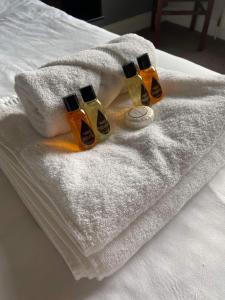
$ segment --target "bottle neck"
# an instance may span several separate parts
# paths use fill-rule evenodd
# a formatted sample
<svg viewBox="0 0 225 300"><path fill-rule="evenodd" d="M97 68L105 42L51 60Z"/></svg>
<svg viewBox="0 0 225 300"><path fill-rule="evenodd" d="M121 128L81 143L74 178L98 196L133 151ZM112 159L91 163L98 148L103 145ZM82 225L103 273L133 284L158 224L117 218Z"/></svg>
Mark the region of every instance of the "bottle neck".
<svg viewBox="0 0 225 300"><path fill-rule="evenodd" d="M136 79L140 77L138 73L137 74L131 77L125 79L127 80L131 80Z"/></svg>
<svg viewBox="0 0 225 300"><path fill-rule="evenodd" d="M80 109L79 107L78 109L70 111L67 111L68 114L72 114L77 112L81 110Z"/></svg>
<svg viewBox="0 0 225 300"><path fill-rule="evenodd" d="M85 105L89 105L93 104L97 102L98 102L100 101L96 98L92 100L87 102L84 102Z"/></svg>
<svg viewBox="0 0 225 300"><path fill-rule="evenodd" d="M69 112L67 112L67 114L72 115L75 113L80 113L85 114L85 112L83 108L81 107L77 109Z"/></svg>
<svg viewBox="0 0 225 300"><path fill-rule="evenodd" d="M155 70L156 69L152 66L151 66L148 68L140 70L140 72L147 72L151 70Z"/></svg>

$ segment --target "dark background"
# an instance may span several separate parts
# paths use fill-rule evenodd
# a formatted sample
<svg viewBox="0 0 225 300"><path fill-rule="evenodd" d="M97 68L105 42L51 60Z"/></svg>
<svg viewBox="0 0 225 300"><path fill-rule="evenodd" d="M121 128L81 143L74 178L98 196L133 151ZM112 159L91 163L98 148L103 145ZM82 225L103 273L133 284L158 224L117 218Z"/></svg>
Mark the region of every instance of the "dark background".
<svg viewBox="0 0 225 300"><path fill-rule="evenodd" d="M152 0L79 0L43 0L46 4L52 5L61 9L65 11L69 14L82 19L87 20L92 20L97 18L98 25L106 25L137 15L151 10Z"/></svg>

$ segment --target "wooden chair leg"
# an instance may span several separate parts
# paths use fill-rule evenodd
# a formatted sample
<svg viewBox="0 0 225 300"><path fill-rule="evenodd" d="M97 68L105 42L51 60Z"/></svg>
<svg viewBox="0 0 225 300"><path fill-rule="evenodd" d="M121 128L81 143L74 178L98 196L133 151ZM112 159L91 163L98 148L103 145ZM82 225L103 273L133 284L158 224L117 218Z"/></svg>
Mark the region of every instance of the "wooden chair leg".
<svg viewBox="0 0 225 300"><path fill-rule="evenodd" d="M155 46L158 47L160 43L160 32L161 22L161 18L164 2L163 0L158 0L157 3L157 8L155 16Z"/></svg>
<svg viewBox="0 0 225 300"><path fill-rule="evenodd" d="M199 47L198 50L200 51L204 50L206 42L206 38L208 29L211 16L213 8L214 2L214 0L208 0L208 4L206 13L205 17L205 21L203 27L200 39Z"/></svg>
<svg viewBox="0 0 225 300"><path fill-rule="evenodd" d="M154 31L155 29L155 20L157 8L157 0L153 0L152 7L152 13L151 26L151 30Z"/></svg>
<svg viewBox="0 0 225 300"><path fill-rule="evenodd" d="M197 15L193 15L192 18L190 28L191 31L194 31L195 29L197 19ZM196 11L198 8L198 0L196 0L194 4L194 10Z"/></svg>

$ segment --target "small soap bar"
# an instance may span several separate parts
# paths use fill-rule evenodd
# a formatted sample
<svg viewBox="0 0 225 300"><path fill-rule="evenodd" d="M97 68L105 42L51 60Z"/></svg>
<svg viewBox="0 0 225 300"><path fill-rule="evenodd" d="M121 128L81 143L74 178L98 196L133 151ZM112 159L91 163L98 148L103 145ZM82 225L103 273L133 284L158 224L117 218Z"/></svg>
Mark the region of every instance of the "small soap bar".
<svg viewBox="0 0 225 300"><path fill-rule="evenodd" d="M125 117L125 121L127 126L131 128L138 129L148 126L154 119L154 113L153 109L147 106L138 106L130 109L130 110L126 112Z"/></svg>

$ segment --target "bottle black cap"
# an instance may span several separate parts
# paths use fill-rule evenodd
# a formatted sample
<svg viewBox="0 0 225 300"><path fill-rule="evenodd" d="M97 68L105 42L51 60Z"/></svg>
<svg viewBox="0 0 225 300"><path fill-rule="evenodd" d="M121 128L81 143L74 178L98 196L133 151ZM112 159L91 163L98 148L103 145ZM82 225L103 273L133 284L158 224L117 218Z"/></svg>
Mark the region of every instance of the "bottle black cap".
<svg viewBox="0 0 225 300"><path fill-rule="evenodd" d="M137 70L135 64L132 62L128 63L130 64L123 65L123 69L124 73L127 78L130 78L136 75L137 74Z"/></svg>
<svg viewBox="0 0 225 300"><path fill-rule="evenodd" d="M71 94L65 97L63 97L63 101L66 108L68 112L74 111L78 109L79 109L79 104L78 99L76 95L77 94Z"/></svg>
<svg viewBox="0 0 225 300"><path fill-rule="evenodd" d="M88 102L93 100L96 99L96 95L94 89L92 85L89 85L80 89L81 94L84 101L84 102Z"/></svg>
<svg viewBox="0 0 225 300"><path fill-rule="evenodd" d="M151 67L151 63L148 53L146 53L142 55L137 58L138 63L140 70L142 70L147 69Z"/></svg>

